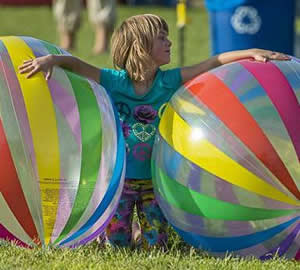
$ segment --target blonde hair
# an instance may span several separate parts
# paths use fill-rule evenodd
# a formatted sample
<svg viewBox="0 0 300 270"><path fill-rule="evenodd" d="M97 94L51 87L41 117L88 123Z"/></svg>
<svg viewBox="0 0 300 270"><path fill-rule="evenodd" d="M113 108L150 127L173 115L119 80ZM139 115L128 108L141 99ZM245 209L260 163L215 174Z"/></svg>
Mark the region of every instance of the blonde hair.
<svg viewBox="0 0 300 270"><path fill-rule="evenodd" d="M130 78L134 81L142 81L146 79L147 71L154 65L151 55L153 41L162 30L168 33L168 26L165 20L159 16L150 14L146 14L140 15L133 16L125 20L115 32L113 33L111 47L114 68L119 69L125 69L128 73Z"/></svg>

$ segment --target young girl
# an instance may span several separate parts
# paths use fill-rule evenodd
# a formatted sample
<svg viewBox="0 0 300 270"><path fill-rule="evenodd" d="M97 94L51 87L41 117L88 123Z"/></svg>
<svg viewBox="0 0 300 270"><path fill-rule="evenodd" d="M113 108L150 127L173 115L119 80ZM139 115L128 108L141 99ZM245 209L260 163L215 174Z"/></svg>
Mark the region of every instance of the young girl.
<svg viewBox="0 0 300 270"><path fill-rule="evenodd" d="M46 79L50 78L54 66L58 65L96 81L109 91L118 110L126 141L127 155L127 162L125 186L117 212L107 228L107 237L111 243L122 246L129 246L131 242L131 234L133 210L136 205L142 234L142 243L147 247L154 245L163 245L167 242L166 227L167 223L154 197L151 177L150 162L152 146L162 111L166 103L180 86L197 75L223 64L244 58L251 58L255 60L264 62L270 59L285 60L290 59L285 55L267 50L253 49L222 53L198 64L191 66L163 71L159 68L170 62L171 42L168 38L168 26L164 19L156 15L146 14L131 17L125 20L114 33L112 39L112 49L113 63L116 70L98 68L90 65L73 56L49 55L26 61L20 68L20 73L27 73L28 78L40 71L46 72Z"/></svg>

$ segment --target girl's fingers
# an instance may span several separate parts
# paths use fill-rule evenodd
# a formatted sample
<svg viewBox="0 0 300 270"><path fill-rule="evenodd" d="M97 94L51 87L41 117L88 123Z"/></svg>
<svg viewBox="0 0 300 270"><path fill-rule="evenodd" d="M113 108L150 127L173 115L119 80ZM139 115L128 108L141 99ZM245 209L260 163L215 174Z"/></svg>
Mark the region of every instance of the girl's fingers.
<svg viewBox="0 0 300 270"><path fill-rule="evenodd" d="M286 59L285 60L291 59L288 55L282 54L281 53L279 57L282 59Z"/></svg>
<svg viewBox="0 0 300 270"><path fill-rule="evenodd" d="M23 70L23 69L28 67L32 65L31 63L27 63L25 64L24 64L18 67L19 70Z"/></svg>
<svg viewBox="0 0 300 270"><path fill-rule="evenodd" d="M275 52L271 52L268 56L269 59L273 59L277 60L275 59L282 60L289 60L290 58L289 56L282 53Z"/></svg>
<svg viewBox="0 0 300 270"><path fill-rule="evenodd" d="M24 69L32 65L33 61L33 59L28 59L30 60L24 60L22 65L18 67L19 71L23 71Z"/></svg>
<svg viewBox="0 0 300 270"><path fill-rule="evenodd" d="M37 70L39 69L35 68L33 70L32 69L30 73L29 71L29 73L26 77L26 78L30 78L31 77L36 73L39 71Z"/></svg>
<svg viewBox="0 0 300 270"><path fill-rule="evenodd" d="M54 70L50 69L51 70L47 71L46 76L46 80L49 80L50 79L52 75L52 71Z"/></svg>
<svg viewBox="0 0 300 270"><path fill-rule="evenodd" d="M275 52L269 51L267 51L261 54L257 54L255 57L254 56L255 60L262 62L266 62L270 60L290 60L291 58L289 56L282 53Z"/></svg>
<svg viewBox="0 0 300 270"><path fill-rule="evenodd" d="M21 74L29 72L35 69L34 68L32 65L30 65L28 66L21 69L20 68L20 72Z"/></svg>
<svg viewBox="0 0 300 270"><path fill-rule="evenodd" d="M30 63L34 60L32 59L28 59L30 60L25 60L24 59L23 64Z"/></svg>

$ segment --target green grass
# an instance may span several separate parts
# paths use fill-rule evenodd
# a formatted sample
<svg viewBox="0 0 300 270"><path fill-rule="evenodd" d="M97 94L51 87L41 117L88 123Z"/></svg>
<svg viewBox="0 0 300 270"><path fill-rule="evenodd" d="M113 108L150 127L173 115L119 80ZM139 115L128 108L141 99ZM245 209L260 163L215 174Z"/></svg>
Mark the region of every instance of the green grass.
<svg viewBox="0 0 300 270"><path fill-rule="evenodd" d="M58 44L58 39L56 31L56 26L52 14L52 10L48 7L35 7L9 8L2 6L0 9L0 16L1 20L0 35L20 35L31 36L40 39L46 40L52 43ZM185 64L193 64L205 59L209 56L209 37L207 23L207 14L204 9L196 8L189 9L189 23L185 29ZM135 14L150 13L159 14L167 20L170 28L170 38L173 42L172 59L171 63L165 68L178 66L178 30L176 24L176 12L175 8L156 7L143 7L121 6L118 10L118 24L126 18ZM82 25L77 36L77 48L71 53L99 67L112 67L111 57L108 53L100 56L93 56L91 52L94 36L92 26L89 24L86 12L84 10L82 20Z"/></svg>
<svg viewBox="0 0 300 270"><path fill-rule="evenodd" d="M0 270L5 269L103 269L107 270L130 269L211 269L245 269L249 270L260 269L286 269L291 270L300 269L300 265L296 262L277 258L266 262L262 262L256 259L239 259L228 256L224 259L218 259L207 256L203 252L194 249L181 242L178 236L173 233L170 243L170 248L166 253L156 249L150 251L106 248L99 248L96 243L77 249L24 249L0 241ZM0 35L24 35L46 40L52 43L58 44L55 23L53 19L51 9L47 7L29 8L14 8L0 7L0 16L1 20ZM185 64L192 64L203 60L209 56L209 37L207 12L200 8L189 9L189 22L185 31ZM176 24L176 12L174 8L151 7L129 7L121 6L119 10L118 23L131 15L143 13L153 13L161 15L168 21L170 29L170 38L173 42L172 61L167 67L178 67L178 30ZM77 49L71 53L99 67L112 67L110 54L95 57L90 54L93 43L93 34L91 26L88 22L85 10L83 14L82 26L78 34Z"/></svg>
<svg viewBox="0 0 300 270"><path fill-rule="evenodd" d="M181 269L210 270L246 269L249 270L267 269L282 270L295 270L300 269L300 264L294 261L290 261L277 258L264 262L258 260L253 258L234 258L229 255L223 259L210 257L201 251L176 243L167 251L163 251L155 248L149 251L141 250L132 250L123 248L117 249L110 247L100 248L95 242L89 245L75 249L64 249L44 248L28 249L20 248L10 244L0 242L0 270L15 269L36 269L41 270L52 269L86 269L121 270L132 269L139 270L162 269L183 270Z"/></svg>

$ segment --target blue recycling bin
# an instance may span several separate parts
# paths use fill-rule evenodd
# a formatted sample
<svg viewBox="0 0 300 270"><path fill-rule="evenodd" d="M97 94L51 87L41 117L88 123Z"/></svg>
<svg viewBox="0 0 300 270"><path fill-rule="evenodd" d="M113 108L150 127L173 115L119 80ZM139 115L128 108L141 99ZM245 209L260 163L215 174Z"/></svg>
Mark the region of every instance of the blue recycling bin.
<svg viewBox="0 0 300 270"><path fill-rule="evenodd" d="M295 4L295 0L205 0L205 4L209 14L210 22L211 44L211 53L213 55L228 51L235 50L253 48L260 48L272 50L288 54L293 55L294 51L294 36Z"/></svg>

